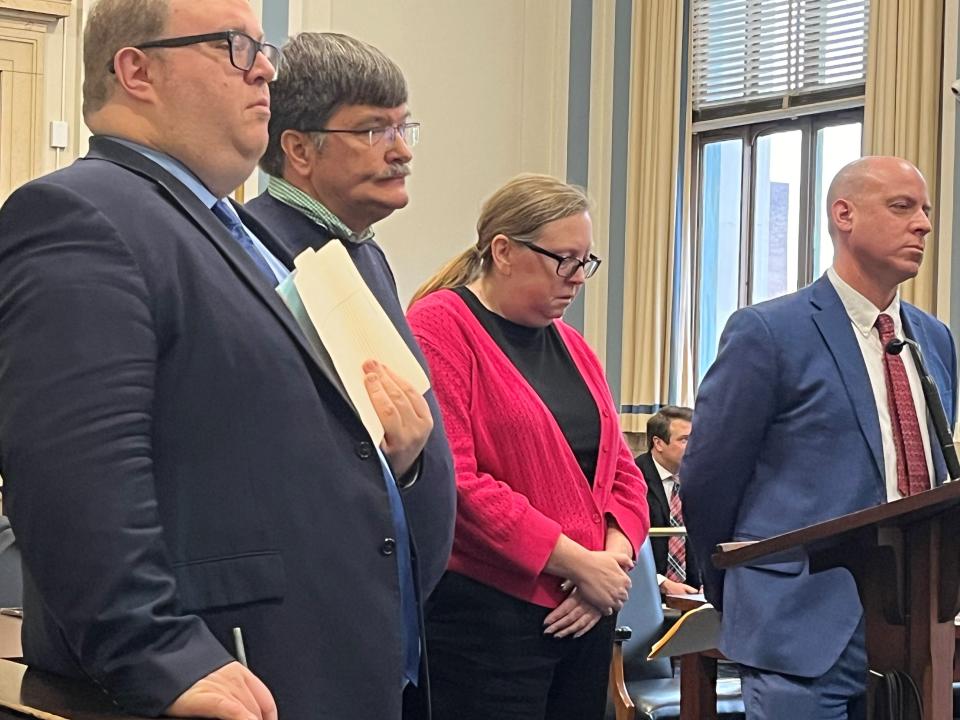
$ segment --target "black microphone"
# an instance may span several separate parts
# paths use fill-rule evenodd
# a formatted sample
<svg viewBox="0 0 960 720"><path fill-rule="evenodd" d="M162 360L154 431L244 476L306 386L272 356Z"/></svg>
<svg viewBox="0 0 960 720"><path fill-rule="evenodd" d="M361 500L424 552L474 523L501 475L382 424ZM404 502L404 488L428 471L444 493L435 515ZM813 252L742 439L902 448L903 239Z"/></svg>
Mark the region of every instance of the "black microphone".
<svg viewBox="0 0 960 720"><path fill-rule="evenodd" d="M938 438L950 478L954 480L960 477L960 463L939 393L933 377L927 370L919 344L910 338L890 340L884 348L885 352L892 355L899 355L905 345L909 347L920 378L921 386L928 410Z"/></svg>

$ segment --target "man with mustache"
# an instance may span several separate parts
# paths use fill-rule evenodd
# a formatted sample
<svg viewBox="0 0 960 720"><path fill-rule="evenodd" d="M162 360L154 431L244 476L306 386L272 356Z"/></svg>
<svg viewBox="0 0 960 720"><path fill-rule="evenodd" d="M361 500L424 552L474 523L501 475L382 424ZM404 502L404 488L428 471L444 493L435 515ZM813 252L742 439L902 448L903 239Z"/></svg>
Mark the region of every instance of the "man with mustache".
<svg viewBox="0 0 960 720"><path fill-rule="evenodd" d="M279 258L292 267L294 258L307 248L319 249L331 240L342 242L364 280L413 352L423 361L403 314L393 274L381 249L373 239L372 225L408 203L406 179L420 123L411 122L407 104L407 86L399 67L376 48L345 34L304 32L283 45L283 71L271 85L271 112L268 146L259 166L270 176L267 190L244 207L279 238L284 247ZM401 480L404 507L414 543L413 553L418 575L417 594L422 601L430 595L445 570L450 552L454 502L448 452L438 413L433 412L437 426L414 468ZM408 686L404 701L418 708L425 695ZM416 617L407 619L414 642L418 628ZM431 409L437 410L430 392Z"/></svg>
<svg viewBox="0 0 960 720"><path fill-rule="evenodd" d="M955 418L957 363L953 338L945 324L900 298L899 285L919 272L929 231L931 203L924 178L914 165L900 158L876 156L859 159L838 171L827 192L828 225L834 246L834 264L819 280L795 293L737 311L726 324L716 360L699 387L691 435L684 455L680 491L690 544L698 559L707 598L723 612L719 648L740 666L747 720L842 720L859 717L867 674L863 613L852 575L841 567L811 574L806 556L789 553L720 572L709 560L717 542L759 540L930 489L946 480L946 465L928 416L916 366L909 351L894 356L884 351L892 338L914 338L921 347L952 426Z"/></svg>
<svg viewBox="0 0 960 720"><path fill-rule="evenodd" d="M414 565L401 491L412 483L433 502L432 526L417 534L426 587L439 577L452 541L454 493L452 466L437 407L379 364L365 365L367 390L387 434L375 448L330 359L309 342L275 288L290 276L289 250L264 225L226 197L254 170L269 141L270 87L280 59L247 0L100 0L92 8L84 35L84 117L93 134L88 155L67 168L35 180L12 194L0 213L0 466L5 482L5 504L23 556L24 599L23 651L28 665L95 684L123 707L140 714L244 720L401 719L405 688L423 687Z"/></svg>
<svg viewBox="0 0 960 720"><path fill-rule="evenodd" d="M271 177L266 192L246 205L248 210L280 236L294 256L307 247L318 248L334 237L344 242L368 283L386 280L391 295L396 296L392 275L379 247L373 242L372 225L409 203L406 182L413 149L419 138L419 123L410 121L406 83L398 66L374 47L348 36L334 33L302 33L284 45L284 75L271 85L272 105L268 147L259 165ZM402 312L392 317L405 328Z"/></svg>

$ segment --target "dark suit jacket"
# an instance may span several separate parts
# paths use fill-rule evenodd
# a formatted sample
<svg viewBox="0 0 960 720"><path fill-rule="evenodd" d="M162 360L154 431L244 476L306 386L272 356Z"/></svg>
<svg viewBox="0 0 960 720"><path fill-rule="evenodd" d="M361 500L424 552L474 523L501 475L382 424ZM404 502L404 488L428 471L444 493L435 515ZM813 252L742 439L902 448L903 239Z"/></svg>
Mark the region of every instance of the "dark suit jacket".
<svg viewBox="0 0 960 720"><path fill-rule="evenodd" d="M19 550L7 517L0 515L0 606L9 607L17 607L22 605L22 595L21 562Z"/></svg>
<svg viewBox="0 0 960 720"><path fill-rule="evenodd" d="M683 461L681 493L686 523L704 575L706 597L723 610L720 648L729 658L757 668L807 677L820 676L833 665L859 625L862 612L853 578L844 568L809 574L806 556L785 557L719 572L708 561L717 542L762 539L885 502L886 496L882 443L876 404L861 352L846 310L827 276L796 293L738 311L730 319L721 338L718 356L699 388L691 437ZM936 380L950 425L955 418L956 358L953 340L944 324L907 303L900 303L905 332L921 345L930 371ZM935 441L932 452L937 483L946 478L945 463Z"/></svg>
<svg viewBox="0 0 960 720"><path fill-rule="evenodd" d="M24 653L30 665L96 681L130 710L156 714L196 680L232 659L231 628L241 627L250 667L271 688L283 718L401 717L398 578L387 492L377 456L328 359L312 350L280 298L213 214L173 177L140 154L104 138L92 138L90 155L13 193L0 213L0 456L10 517L23 553L25 589ZM450 491L438 486L437 523L451 529L452 470L447 472ZM242 220L271 248L280 251L271 233L239 207ZM429 468L450 463L442 445L434 443ZM420 551L441 556L449 542L442 530L433 535L440 547Z"/></svg>
<svg viewBox="0 0 960 720"><path fill-rule="evenodd" d="M452 543L455 496L451 462L439 410L431 390L426 396L437 425L423 453L423 463L419 478L412 486L404 490L403 498L414 539L422 591L426 596L433 590L446 568ZM293 267L294 258L309 247L318 250L334 236L329 230L318 225L298 210L264 193L246 204L245 209L277 237L281 246L275 254L289 267ZM395 279L382 249L372 239L361 243L343 242L362 277L421 364L426 368L426 362L413 336L398 298Z"/></svg>
<svg viewBox="0 0 960 720"><path fill-rule="evenodd" d="M646 482L647 490L647 499L650 515L650 521L651 527L667 527L670 523L669 501L663 489L663 483L649 451L636 457L635 461L642 473ZM666 575L669 538L651 538L651 543L657 574ZM700 586L700 579L695 558L688 548L686 560L687 584L697 588Z"/></svg>

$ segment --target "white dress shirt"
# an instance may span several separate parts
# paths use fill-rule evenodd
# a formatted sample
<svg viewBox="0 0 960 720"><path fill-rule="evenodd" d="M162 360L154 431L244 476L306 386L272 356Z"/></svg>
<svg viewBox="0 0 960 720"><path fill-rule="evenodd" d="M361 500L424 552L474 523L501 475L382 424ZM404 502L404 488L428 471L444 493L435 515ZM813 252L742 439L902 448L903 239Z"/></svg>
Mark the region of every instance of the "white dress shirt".
<svg viewBox="0 0 960 720"><path fill-rule="evenodd" d="M870 301L848 284L830 267L827 271L827 276L838 294L849 317L865 363L877 408L882 442L886 491L888 502L902 498L898 488L896 448L895 450L883 361L884 350L880 342L878 330L874 326L879 313L886 313L893 319L895 337L902 340L904 336L900 312L899 291L888 307L881 312ZM903 359L920 428L929 478L933 467L926 407L918 372L909 349L905 348L898 356Z"/></svg>

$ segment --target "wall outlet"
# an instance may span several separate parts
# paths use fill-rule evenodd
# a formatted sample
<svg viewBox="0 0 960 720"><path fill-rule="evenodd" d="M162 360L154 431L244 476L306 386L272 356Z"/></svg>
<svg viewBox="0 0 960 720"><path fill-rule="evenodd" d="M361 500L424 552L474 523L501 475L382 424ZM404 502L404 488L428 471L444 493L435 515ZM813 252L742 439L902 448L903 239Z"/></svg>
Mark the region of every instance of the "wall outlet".
<svg viewBox="0 0 960 720"><path fill-rule="evenodd" d="M50 128L50 147L56 149L66 149L68 144L69 124L65 121L51 121Z"/></svg>

